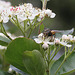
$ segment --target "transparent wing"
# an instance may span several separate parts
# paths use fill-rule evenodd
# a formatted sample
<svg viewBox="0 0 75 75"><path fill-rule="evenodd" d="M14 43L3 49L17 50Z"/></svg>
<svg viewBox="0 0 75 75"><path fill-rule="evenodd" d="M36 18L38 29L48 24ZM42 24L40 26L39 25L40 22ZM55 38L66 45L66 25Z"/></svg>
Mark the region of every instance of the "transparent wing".
<svg viewBox="0 0 75 75"><path fill-rule="evenodd" d="M69 30L63 30L57 31L59 30L53 30L57 32L55 35L56 38L61 38L63 34L67 34L65 35L72 34L74 32L74 28L73 28Z"/></svg>

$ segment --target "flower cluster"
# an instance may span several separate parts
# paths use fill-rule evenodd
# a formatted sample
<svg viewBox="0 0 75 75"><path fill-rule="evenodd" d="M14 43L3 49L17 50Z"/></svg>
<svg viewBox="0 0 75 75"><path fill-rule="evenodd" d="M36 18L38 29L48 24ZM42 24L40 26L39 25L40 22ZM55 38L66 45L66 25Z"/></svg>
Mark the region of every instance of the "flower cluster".
<svg viewBox="0 0 75 75"><path fill-rule="evenodd" d="M16 21L16 17L20 23L26 20L30 20L31 23L35 18L36 17L37 17L37 21L41 21L43 17L44 18L46 16L51 17L49 18L54 18L55 17L55 13L53 13L50 9L44 10L46 9L42 10L38 8L34 8L32 4L31 3L27 3L17 6L13 7L12 5L11 7L11 3L3 1L0 1L0 22L7 23L9 20L10 19L14 21L15 19Z"/></svg>
<svg viewBox="0 0 75 75"><path fill-rule="evenodd" d="M9 9L11 5L11 3L10 2L0 1L0 22L4 21L3 22L3 23L7 23L9 19L9 12L10 14Z"/></svg>
<svg viewBox="0 0 75 75"><path fill-rule="evenodd" d="M62 40L66 42L70 42L74 43L75 41L75 36L71 35L63 35L62 38Z"/></svg>
<svg viewBox="0 0 75 75"><path fill-rule="evenodd" d="M54 36L50 37L52 36L46 37L45 37L43 33L42 33L38 35L38 38L34 38L35 42L39 44L42 43L40 44L44 44L41 46L45 49L49 48L48 47L48 45L60 45L68 47L69 47L73 46L69 44L72 42L75 42L75 35L74 37L71 35L62 35L62 37L60 39L56 38L53 37ZM55 39L51 41L52 37L53 39Z"/></svg>

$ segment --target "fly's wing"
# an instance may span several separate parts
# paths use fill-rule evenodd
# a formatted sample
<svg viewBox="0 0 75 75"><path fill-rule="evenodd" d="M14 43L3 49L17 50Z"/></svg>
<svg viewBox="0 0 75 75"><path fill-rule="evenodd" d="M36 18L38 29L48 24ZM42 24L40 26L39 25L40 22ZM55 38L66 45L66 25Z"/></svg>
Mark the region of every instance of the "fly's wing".
<svg viewBox="0 0 75 75"><path fill-rule="evenodd" d="M57 30L54 31L57 31L55 35L56 38L61 38L63 34L67 34L65 35L72 34L74 32L74 28L73 28L69 30L62 30L58 32Z"/></svg>

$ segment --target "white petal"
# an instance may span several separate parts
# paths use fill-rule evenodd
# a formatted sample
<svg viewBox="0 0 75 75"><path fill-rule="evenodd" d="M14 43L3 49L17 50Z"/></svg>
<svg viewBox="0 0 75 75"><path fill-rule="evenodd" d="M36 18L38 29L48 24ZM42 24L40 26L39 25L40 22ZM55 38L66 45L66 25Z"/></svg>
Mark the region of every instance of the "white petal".
<svg viewBox="0 0 75 75"><path fill-rule="evenodd" d="M28 19L33 20L35 17L36 16L29 16Z"/></svg>
<svg viewBox="0 0 75 75"><path fill-rule="evenodd" d="M66 46L68 44L65 42L60 42L61 45Z"/></svg>
<svg viewBox="0 0 75 75"><path fill-rule="evenodd" d="M45 9L45 14L49 15L47 16L49 17L52 13L53 12L49 9L47 9L46 11Z"/></svg>
<svg viewBox="0 0 75 75"><path fill-rule="evenodd" d="M65 42L60 42L60 44L67 47L71 47L73 45L70 45Z"/></svg>
<svg viewBox="0 0 75 75"><path fill-rule="evenodd" d="M68 44L65 46L69 47L73 46Z"/></svg>
<svg viewBox="0 0 75 75"><path fill-rule="evenodd" d="M60 39L56 38L55 38L54 42L55 44L59 44L60 43Z"/></svg>
<svg viewBox="0 0 75 75"><path fill-rule="evenodd" d="M57 15L54 13L52 13L50 17L51 18L53 18Z"/></svg>
<svg viewBox="0 0 75 75"><path fill-rule="evenodd" d="M71 40L73 37L73 35L68 35L68 38Z"/></svg>
<svg viewBox="0 0 75 75"><path fill-rule="evenodd" d="M40 33L38 36L38 38L42 38L43 37L43 33Z"/></svg>
<svg viewBox="0 0 75 75"><path fill-rule="evenodd" d="M41 18L38 18L37 21L41 21Z"/></svg>
<svg viewBox="0 0 75 75"><path fill-rule="evenodd" d="M36 38L34 39L36 43L39 43L37 44L44 42L40 39Z"/></svg>
<svg viewBox="0 0 75 75"><path fill-rule="evenodd" d="M52 45L54 45L54 42L47 42L47 44Z"/></svg>
<svg viewBox="0 0 75 75"><path fill-rule="evenodd" d="M44 43L42 46L42 48L47 49L49 47L47 43Z"/></svg>

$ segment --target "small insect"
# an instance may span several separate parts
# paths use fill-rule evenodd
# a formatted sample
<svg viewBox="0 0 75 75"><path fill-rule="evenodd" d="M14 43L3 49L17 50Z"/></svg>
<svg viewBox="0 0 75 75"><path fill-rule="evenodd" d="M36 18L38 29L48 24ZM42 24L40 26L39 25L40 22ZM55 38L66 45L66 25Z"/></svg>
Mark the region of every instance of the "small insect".
<svg viewBox="0 0 75 75"><path fill-rule="evenodd" d="M54 37L59 38L64 34L69 35L67 34L72 34L74 30L74 28L73 28L70 30L52 30L48 28L46 28L43 33L44 35L44 37L52 37L56 38Z"/></svg>
<svg viewBox="0 0 75 75"><path fill-rule="evenodd" d="M57 31L53 30L51 30L47 28L48 29L45 29L43 33L45 38L48 38L48 36L50 41L54 41L55 37L55 35Z"/></svg>
<svg viewBox="0 0 75 75"><path fill-rule="evenodd" d="M54 36L55 36L56 33L61 31L55 30L51 30L47 28L48 29L45 29L43 33L45 37Z"/></svg>

